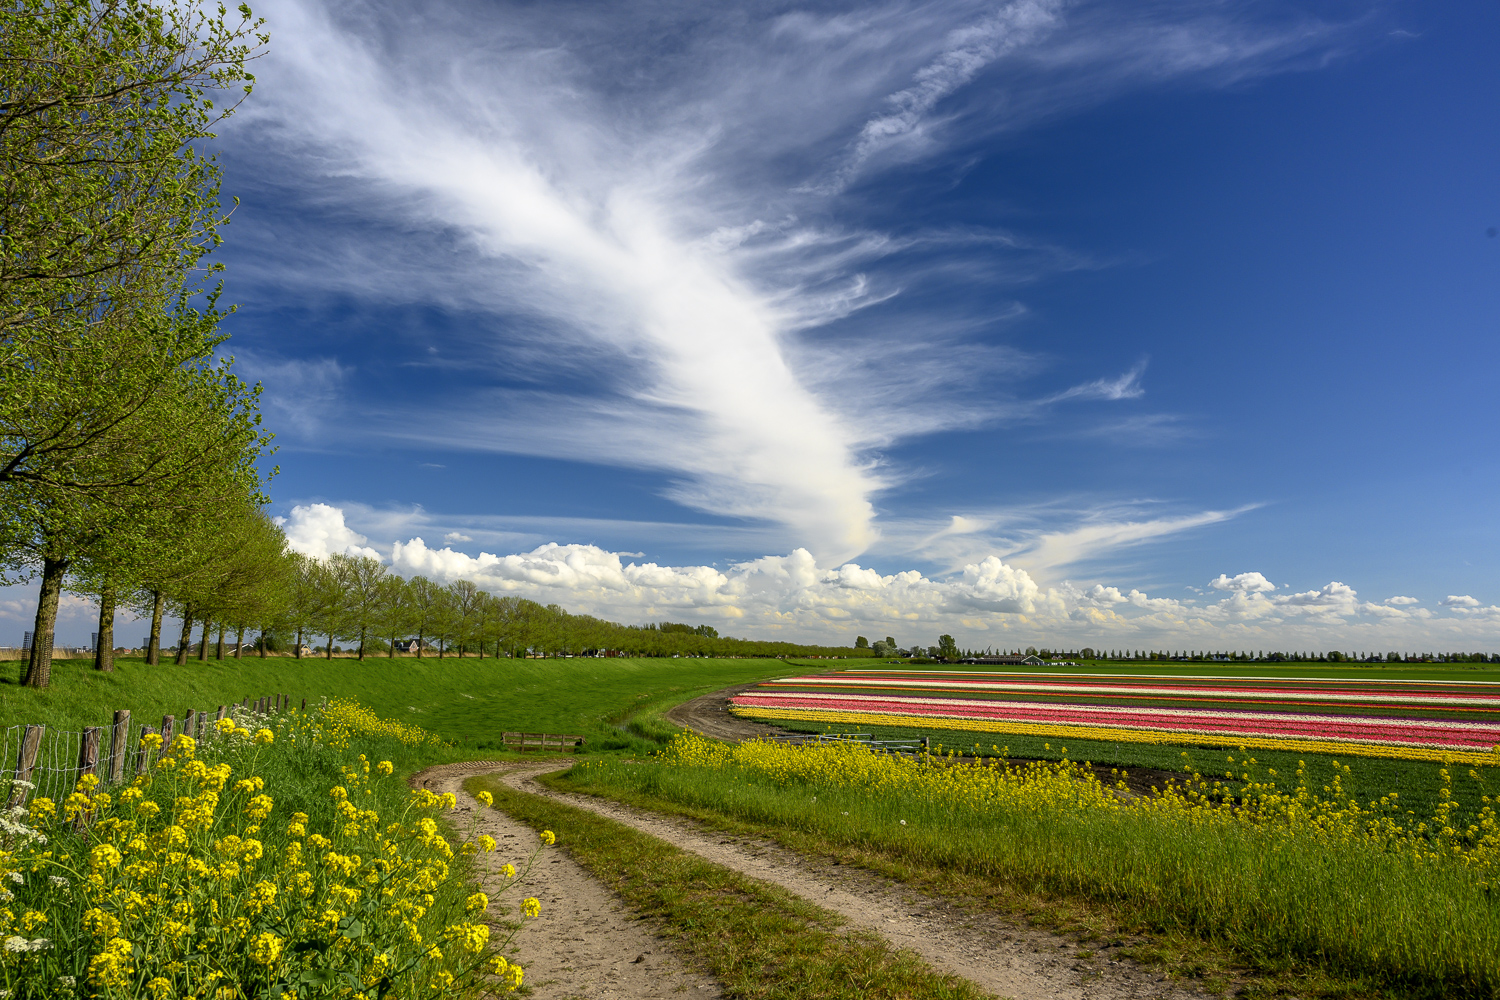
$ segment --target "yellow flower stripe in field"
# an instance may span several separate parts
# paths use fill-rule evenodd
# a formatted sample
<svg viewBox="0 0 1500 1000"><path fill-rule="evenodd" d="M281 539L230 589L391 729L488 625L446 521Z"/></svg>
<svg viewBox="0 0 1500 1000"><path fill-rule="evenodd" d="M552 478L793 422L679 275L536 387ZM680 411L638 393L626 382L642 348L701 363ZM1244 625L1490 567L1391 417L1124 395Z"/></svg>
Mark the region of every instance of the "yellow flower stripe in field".
<svg viewBox="0 0 1500 1000"><path fill-rule="evenodd" d="M417 726L381 718L372 710L350 699L333 698L322 711L322 716L330 726L361 734L394 738L409 746L419 747L425 745L445 745L441 738Z"/></svg>
<svg viewBox="0 0 1500 1000"><path fill-rule="evenodd" d="M1043 822L1067 825L1108 817L1138 817L1159 831L1172 830L1188 840L1235 828L1266 836L1265 849L1279 850L1278 838L1312 838L1320 850L1360 844L1419 866L1458 864L1486 888L1500 871L1500 822L1490 796L1471 824L1455 828L1451 773L1443 767L1438 805L1425 819L1407 810L1396 792L1364 805L1348 796L1343 785L1352 768L1336 761L1320 793L1303 762L1287 777L1261 765L1243 748L1227 757L1219 775L1192 770L1149 795L1126 795L1122 772L1110 787L1088 767L1068 759L1009 765L997 757L967 763L952 755L907 757L878 753L856 743L792 744L760 740L729 745L689 732L676 737L654 763L665 768L724 774L723 780L736 786L748 779L811 790L832 789L899 811L903 804L937 810L950 830L1003 822L1029 815Z"/></svg>
<svg viewBox="0 0 1500 1000"><path fill-rule="evenodd" d="M749 718L833 722L849 725L880 725L905 728L926 728L1037 736L1050 738L1164 745L1230 745L1252 749L1443 762L1476 766L1500 766L1500 754L1470 752L1305 739L1283 739L1234 735L1219 737L1131 729L905 715L754 707L730 709L733 714Z"/></svg>

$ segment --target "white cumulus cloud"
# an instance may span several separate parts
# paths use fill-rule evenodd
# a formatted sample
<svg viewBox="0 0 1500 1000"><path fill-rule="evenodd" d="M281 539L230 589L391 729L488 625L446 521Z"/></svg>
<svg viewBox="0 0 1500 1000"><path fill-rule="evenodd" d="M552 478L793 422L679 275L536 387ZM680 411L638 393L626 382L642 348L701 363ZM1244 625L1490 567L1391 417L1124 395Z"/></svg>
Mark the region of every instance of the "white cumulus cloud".
<svg viewBox="0 0 1500 1000"><path fill-rule="evenodd" d="M1259 572L1245 572L1232 577L1222 574L1209 582L1208 586L1216 590L1247 594L1266 593L1276 590L1277 586Z"/></svg>
<svg viewBox="0 0 1500 1000"><path fill-rule="evenodd" d="M321 503L294 506L289 515L272 519L282 529L292 550L319 559L325 559L334 554L345 554L382 559L380 553L367 545L369 539L345 525L345 515L342 509Z"/></svg>
<svg viewBox="0 0 1500 1000"><path fill-rule="evenodd" d="M1457 609L1468 608L1476 608L1480 606L1481 602L1471 596L1465 595L1449 595L1439 602L1440 606Z"/></svg>

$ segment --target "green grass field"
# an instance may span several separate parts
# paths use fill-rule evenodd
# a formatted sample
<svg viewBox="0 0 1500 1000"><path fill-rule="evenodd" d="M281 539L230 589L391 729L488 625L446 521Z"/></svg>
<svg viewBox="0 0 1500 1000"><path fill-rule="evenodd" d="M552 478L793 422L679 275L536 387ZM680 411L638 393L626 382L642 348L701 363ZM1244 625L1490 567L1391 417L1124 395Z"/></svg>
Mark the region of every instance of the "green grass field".
<svg viewBox="0 0 1500 1000"><path fill-rule="evenodd" d="M139 658L121 658L114 673L98 673L86 659L54 661L51 688L38 691L17 684L17 660L3 665L11 668L0 684L0 726L40 723L63 730L107 724L114 709L130 709L134 721L157 722L163 714L181 715L187 707L212 710L218 705L280 692L313 703L326 696L353 697L385 717L414 723L452 743L477 750L498 747L503 731L575 733L588 737L587 751L616 750L647 753L674 730L658 714L678 703L727 686L803 669L777 660L719 660L682 658L610 659L384 658L212 659L149 667Z"/></svg>

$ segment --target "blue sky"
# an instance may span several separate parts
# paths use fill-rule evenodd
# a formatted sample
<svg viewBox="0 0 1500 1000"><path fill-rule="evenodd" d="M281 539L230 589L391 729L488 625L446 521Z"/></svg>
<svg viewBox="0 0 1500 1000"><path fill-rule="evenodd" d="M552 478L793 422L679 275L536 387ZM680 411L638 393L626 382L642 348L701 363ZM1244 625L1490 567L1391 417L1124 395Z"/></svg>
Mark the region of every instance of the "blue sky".
<svg viewBox="0 0 1500 1000"><path fill-rule="evenodd" d="M224 248L234 350L246 375L263 379L281 472L271 488L293 544L311 552L367 548L403 572L458 578L623 620L710 620L732 634L931 641L948 631L970 646L1083 643L1106 648L1497 649L1496 319L1499 315L1500 9L1487 3L1086 3L690 4L316 3L279 0L261 7L273 36L254 94L221 137L226 191L242 198Z"/></svg>

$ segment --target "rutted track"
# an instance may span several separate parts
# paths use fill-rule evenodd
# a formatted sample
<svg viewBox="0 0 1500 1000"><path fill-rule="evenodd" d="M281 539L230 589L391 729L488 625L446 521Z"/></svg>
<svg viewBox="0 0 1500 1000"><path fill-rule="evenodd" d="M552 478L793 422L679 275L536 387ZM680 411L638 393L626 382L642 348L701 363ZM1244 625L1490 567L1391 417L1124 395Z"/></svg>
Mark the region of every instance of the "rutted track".
<svg viewBox="0 0 1500 1000"><path fill-rule="evenodd" d="M620 822L722 866L774 884L845 917L852 924L879 934L897 948L910 948L935 968L964 978L1002 997L1095 1000L1155 997L1184 998L1206 996L1183 989L1144 967L1103 954L1082 959L1075 944L1066 938L989 917L971 917L943 900L926 897L868 872L828 864L762 841L727 836L685 820L653 814L590 796L554 792L533 780L538 775L556 768L556 764L499 765L477 762L445 769L444 790L456 790L467 774L494 772L510 787L559 800ZM535 934L523 943L523 961L535 961L531 950L542 943ZM578 993L587 996L627 995L652 996L661 994L645 993ZM578 870L597 892L609 893ZM577 931L560 931L573 938Z"/></svg>
<svg viewBox="0 0 1500 1000"><path fill-rule="evenodd" d="M527 925L514 941L515 958L526 970L526 984L536 1000L635 1000L639 998L722 997L724 992L715 980L696 971L672 952L670 944L647 923L635 917L615 895L580 867L565 851L545 851L523 887L498 899L513 908L523 896L536 896L542 904L541 916ZM536 831L496 810L484 809L462 791L462 782L471 775L496 770L495 762L473 762L428 768L412 778L413 785L423 785L437 792L454 792L460 803L455 820L461 827L476 820L479 832L493 836L499 846L493 855L478 855L485 889L493 899L507 880L495 872L507 862L519 865L539 844ZM529 773L553 769L556 765L523 765ZM495 936L505 932L496 926Z"/></svg>

